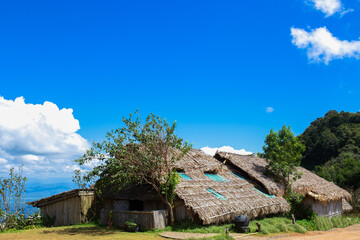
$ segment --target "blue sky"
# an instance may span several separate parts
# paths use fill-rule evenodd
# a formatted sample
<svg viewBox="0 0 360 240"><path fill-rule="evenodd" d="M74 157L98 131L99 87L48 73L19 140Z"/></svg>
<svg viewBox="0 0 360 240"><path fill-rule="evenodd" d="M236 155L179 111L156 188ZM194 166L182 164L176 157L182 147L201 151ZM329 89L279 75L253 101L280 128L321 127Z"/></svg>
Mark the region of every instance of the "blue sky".
<svg viewBox="0 0 360 240"><path fill-rule="evenodd" d="M101 140L107 131L120 126L122 117L138 109L144 117L151 112L178 123L178 135L193 143L195 148L228 146L253 152L261 151L264 139L271 128L278 129L284 124L290 125L296 134L301 134L312 121L331 110L355 112L359 110L360 70L360 42L360 2L356 0L325 0L325 7L317 6L318 0L246 1L86 1L0 1L0 96L8 102L22 96L27 104L43 104L47 101L53 103L60 109L73 109L73 116L65 115L72 125L78 120L81 128L70 128L68 138L91 142ZM43 147L33 144L24 150L20 147L24 142L31 143L42 138L31 139L36 132L33 128L28 135L19 130L4 129L5 122L1 129L12 136L31 136L20 141L3 146L3 156L0 149L0 161L9 165L34 161L39 165L42 160L51 163L54 152L42 152ZM60 156L60 151L56 153L57 164L71 161L83 148L74 150L72 145L61 149L75 154ZM43 168L34 177L56 177L50 173L42 175ZM63 138L59 138L53 145L58 146ZM88 146L82 142L76 146ZM25 154L22 159L16 157Z"/></svg>

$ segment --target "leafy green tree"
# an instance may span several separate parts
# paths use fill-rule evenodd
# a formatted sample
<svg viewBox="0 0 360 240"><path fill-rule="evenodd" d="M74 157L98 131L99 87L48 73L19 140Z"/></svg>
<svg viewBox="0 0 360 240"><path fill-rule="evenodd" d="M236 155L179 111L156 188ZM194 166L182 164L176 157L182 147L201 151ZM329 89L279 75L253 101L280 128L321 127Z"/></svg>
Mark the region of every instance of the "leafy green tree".
<svg viewBox="0 0 360 240"><path fill-rule="evenodd" d="M301 164L308 169L315 169L315 172L320 176L328 180L333 182L342 187L349 188L355 190L360 187L360 112L356 113L344 112L338 112L333 110L326 113L324 117L319 118L312 122L300 137L302 141L306 146L306 150Z"/></svg>
<svg viewBox="0 0 360 240"><path fill-rule="evenodd" d="M109 132L106 137L108 139L100 143L93 143L93 147L87 151L85 155L76 161L81 165L90 162L95 159L99 160L100 164L87 173L85 177L89 182L93 179L97 179L96 188L102 190L110 188L116 191L124 189L134 184L148 184L153 188L162 202L166 205L169 212L169 222L173 225L173 207L174 193L176 185L179 181L179 177L177 173L174 169L174 163L184 156L191 148L193 147L175 134L176 121L170 126L165 119L151 114L146 118L146 122L142 123L137 111L137 118L130 114L129 118L123 117L124 127Z"/></svg>
<svg viewBox="0 0 360 240"><path fill-rule="evenodd" d="M302 154L306 147L301 143L299 139L295 137L291 130L290 126L286 127L285 125L276 133L272 128L270 132L266 137L265 142L263 149L264 153L260 155L265 158L268 162L265 173L272 175L276 180L284 184L285 190L287 194L291 188L292 183L302 175L296 171L301 162Z"/></svg>
<svg viewBox="0 0 360 240"><path fill-rule="evenodd" d="M0 230L3 231L9 227L9 223L20 216L24 213L23 204L23 200L25 192L25 183L27 180L27 178L23 176L22 170L24 166L20 166L18 172L15 172L14 167L9 170L9 178L0 178Z"/></svg>

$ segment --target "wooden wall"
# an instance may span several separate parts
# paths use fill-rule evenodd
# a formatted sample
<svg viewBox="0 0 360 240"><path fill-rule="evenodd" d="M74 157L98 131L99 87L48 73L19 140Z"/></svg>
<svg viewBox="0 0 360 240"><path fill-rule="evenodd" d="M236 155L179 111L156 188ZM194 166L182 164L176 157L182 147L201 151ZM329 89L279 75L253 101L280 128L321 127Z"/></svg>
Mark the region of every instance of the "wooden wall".
<svg viewBox="0 0 360 240"><path fill-rule="evenodd" d="M181 200L175 200L174 203L174 217L175 221L181 221L187 219L192 220L190 221L194 221L192 212L190 210L186 209L184 202Z"/></svg>
<svg viewBox="0 0 360 240"><path fill-rule="evenodd" d="M44 216L48 215L52 218L54 218L54 226L62 226L78 224L83 223L88 221L90 217L92 217L94 211L91 209L95 199L95 194L81 194L81 192L77 197L76 195L70 198L65 199L54 202L41 206L40 207L41 215Z"/></svg>
<svg viewBox="0 0 360 240"><path fill-rule="evenodd" d="M41 211L41 215L44 216L48 215L52 218L56 217L55 218L54 224L55 226L70 225L79 224L81 221L81 212L80 208L81 204L80 197L74 197L62 201L58 201L50 204L45 205L40 207Z"/></svg>

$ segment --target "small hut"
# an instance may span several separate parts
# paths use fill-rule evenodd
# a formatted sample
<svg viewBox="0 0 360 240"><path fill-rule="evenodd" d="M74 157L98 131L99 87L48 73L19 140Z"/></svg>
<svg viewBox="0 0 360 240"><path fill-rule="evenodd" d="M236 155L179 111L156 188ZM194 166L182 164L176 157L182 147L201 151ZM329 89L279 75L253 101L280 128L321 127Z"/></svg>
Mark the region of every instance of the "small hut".
<svg viewBox="0 0 360 240"><path fill-rule="evenodd" d="M86 190L77 189L68 191L35 201L26 203L40 209L40 213L43 217L48 216L53 220L53 226L73 225L88 222L95 214L94 208L95 201L95 197L94 190Z"/></svg>
<svg viewBox="0 0 360 240"><path fill-rule="evenodd" d="M298 167L298 172L302 172L301 178L295 181L293 185L293 189L294 191L305 195L304 204L311 206L314 211L321 216L336 216L341 215L344 211L348 211L352 209L351 205L347 202L351 200L351 196L347 191L307 170L301 167ZM280 183L276 182L271 178L267 176L263 173L267 164L266 160L252 155L240 155L232 153L222 152L217 152L215 155L216 158L226 164L232 166L261 185L271 194L278 196L282 196L284 192L284 188Z"/></svg>

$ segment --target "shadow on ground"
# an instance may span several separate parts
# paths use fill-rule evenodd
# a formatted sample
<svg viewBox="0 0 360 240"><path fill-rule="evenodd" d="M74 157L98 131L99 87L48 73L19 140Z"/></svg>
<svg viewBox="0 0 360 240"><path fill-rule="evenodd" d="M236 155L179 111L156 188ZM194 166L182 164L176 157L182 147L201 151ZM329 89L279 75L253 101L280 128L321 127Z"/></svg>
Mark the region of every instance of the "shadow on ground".
<svg viewBox="0 0 360 240"><path fill-rule="evenodd" d="M50 234L69 235L76 235L81 234L93 236L104 236L114 234L114 231L96 227L77 227L75 228L70 228L49 230L45 230L44 229L43 234Z"/></svg>

